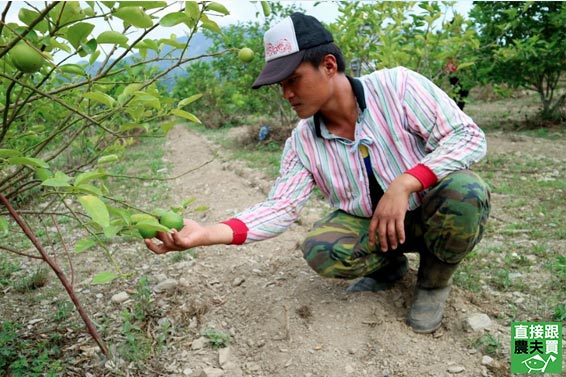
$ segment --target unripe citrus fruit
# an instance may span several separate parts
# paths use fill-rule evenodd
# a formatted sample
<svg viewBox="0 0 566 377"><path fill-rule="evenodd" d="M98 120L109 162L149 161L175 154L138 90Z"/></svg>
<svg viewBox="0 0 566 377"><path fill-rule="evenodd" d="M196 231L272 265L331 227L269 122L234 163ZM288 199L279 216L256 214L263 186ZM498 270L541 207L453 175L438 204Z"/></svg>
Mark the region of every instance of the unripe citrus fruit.
<svg viewBox="0 0 566 377"><path fill-rule="evenodd" d="M247 47L245 47L241 49L240 48L238 56L241 61L245 63L247 63L251 62L254 58L254 51L251 49Z"/></svg>
<svg viewBox="0 0 566 377"><path fill-rule="evenodd" d="M181 230L184 226L184 222L183 217L173 212L168 212L161 215L159 220L160 224L161 224L169 228L173 228L177 230Z"/></svg>
<svg viewBox="0 0 566 377"><path fill-rule="evenodd" d="M31 73L36 72L40 69L44 62L43 56L33 48L22 42L17 44L10 50L10 54L12 62L17 69L23 72L27 73Z"/></svg>
<svg viewBox="0 0 566 377"><path fill-rule="evenodd" d="M157 231L151 227L151 224L147 223L140 223L136 225L136 226L140 234L144 239L156 237Z"/></svg>

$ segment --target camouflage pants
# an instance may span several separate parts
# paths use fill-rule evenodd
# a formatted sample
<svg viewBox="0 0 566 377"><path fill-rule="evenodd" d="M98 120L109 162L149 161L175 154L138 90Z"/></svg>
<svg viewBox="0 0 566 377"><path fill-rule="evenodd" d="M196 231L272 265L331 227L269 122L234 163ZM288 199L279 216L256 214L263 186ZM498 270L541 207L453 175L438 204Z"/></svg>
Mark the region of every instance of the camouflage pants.
<svg viewBox="0 0 566 377"><path fill-rule="evenodd" d="M487 185L475 174L468 170L463 170L448 175L426 193L421 206L416 210L407 212L405 219L406 242L395 250L390 250L384 253L379 249L379 240L374 248L370 248L368 230L371 219L352 216L340 210L335 211L317 222L309 233L301 246L305 258L309 265L319 274L326 277L350 279L368 275L387 265L394 258L398 258L400 253L429 251L445 263L458 263L470 252L482 237L490 209L490 194Z"/></svg>

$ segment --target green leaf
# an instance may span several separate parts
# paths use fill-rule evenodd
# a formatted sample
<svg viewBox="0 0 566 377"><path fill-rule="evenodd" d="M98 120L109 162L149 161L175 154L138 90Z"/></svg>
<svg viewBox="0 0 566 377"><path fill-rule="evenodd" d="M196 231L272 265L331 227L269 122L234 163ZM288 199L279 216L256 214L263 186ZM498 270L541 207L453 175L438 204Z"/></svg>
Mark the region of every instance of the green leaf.
<svg viewBox="0 0 566 377"><path fill-rule="evenodd" d="M75 177L74 186L78 186L91 180L101 178L105 178L109 175L105 172L97 171L91 171L87 172L81 173Z"/></svg>
<svg viewBox="0 0 566 377"><path fill-rule="evenodd" d="M41 185L52 187L68 187L70 186L69 181L71 178L64 173L60 171L55 172L55 173L53 178L49 178L43 181Z"/></svg>
<svg viewBox="0 0 566 377"><path fill-rule="evenodd" d="M209 19L205 19L203 16L202 23L202 27L208 30L215 32L219 34L222 34L222 30L221 29L217 23Z"/></svg>
<svg viewBox="0 0 566 377"><path fill-rule="evenodd" d="M84 70L83 66L82 66L78 64L67 64L57 67L64 73L77 74L75 75L85 76L86 74L85 70Z"/></svg>
<svg viewBox="0 0 566 377"><path fill-rule="evenodd" d="M115 154L111 154L100 157L97 161L97 164L102 164L114 162L119 160L119 157Z"/></svg>
<svg viewBox="0 0 566 377"><path fill-rule="evenodd" d="M116 103L115 99L108 95L99 91L95 91L93 92L88 92L83 94L83 97L103 104L109 107L111 107Z"/></svg>
<svg viewBox="0 0 566 377"><path fill-rule="evenodd" d="M89 59L89 64L91 64L92 65L97 59L101 52L100 50L97 50L92 53L90 58Z"/></svg>
<svg viewBox="0 0 566 377"><path fill-rule="evenodd" d="M119 221L123 224L127 224L129 223L130 213L125 209L112 206L111 205L107 205L108 210L111 216L115 217Z"/></svg>
<svg viewBox="0 0 566 377"><path fill-rule="evenodd" d="M89 54L94 54L97 50L98 45L96 41L97 40L93 38L88 41L89 42L83 43L81 43L81 48L77 51L79 52L79 56L84 57Z"/></svg>
<svg viewBox="0 0 566 377"><path fill-rule="evenodd" d="M80 22L76 24L71 26L67 29L66 38L76 50L79 48L83 42L85 42L87 38L92 31L94 29L95 25L88 23L84 22Z"/></svg>
<svg viewBox="0 0 566 377"><path fill-rule="evenodd" d="M21 156L22 154L23 153L18 150L12 149L0 149L0 158L12 157Z"/></svg>
<svg viewBox="0 0 566 377"><path fill-rule="evenodd" d="M106 272L101 272L96 275L92 278L92 284L104 284L112 282L112 281L118 277L118 275L112 272L104 271Z"/></svg>
<svg viewBox="0 0 566 377"><path fill-rule="evenodd" d="M96 196L90 195L86 195L78 198L79 203L81 204L87 213L92 219L95 223L99 224L103 228L109 226L110 219L109 218L109 213L106 206L104 202Z"/></svg>
<svg viewBox="0 0 566 377"><path fill-rule="evenodd" d="M104 228L103 230L105 237L110 238L111 238L117 235L123 228L123 226L119 225L109 225L109 226Z"/></svg>
<svg viewBox="0 0 566 377"><path fill-rule="evenodd" d="M155 97L144 92L136 92L135 94L135 98L136 99L132 100L132 104L134 104L138 103L146 107L150 107L155 109L158 110L161 108L161 104L159 98Z"/></svg>
<svg viewBox="0 0 566 377"><path fill-rule="evenodd" d="M185 4L185 14L194 22L199 19L200 13L199 4L195 1L186 1Z"/></svg>
<svg viewBox="0 0 566 377"><path fill-rule="evenodd" d="M191 113L187 112L183 110L177 109L173 109L171 112L172 114L182 118L184 118L192 122L198 123L200 124L201 122L196 116Z"/></svg>
<svg viewBox="0 0 566 377"><path fill-rule="evenodd" d="M100 33L98 37L96 39L99 45L100 44L115 44L120 45L122 46L127 45L128 39L128 37L124 35L124 34L117 31L105 31L101 33Z"/></svg>
<svg viewBox="0 0 566 377"><path fill-rule="evenodd" d="M119 1L119 7L121 8L126 7L139 6L145 9L149 9L162 8L167 6L168 5L166 1L131 1L127 0L129 1Z"/></svg>
<svg viewBox="0 0 566 377"><path fill-rule="evenodd" d="M164 27L170 27L175 26L181 23L189 21L189 17L183 12L174 12L168 14L161 18L159 22L160 25Z"/></svg>
<svg viewBox="0 0 566 377"><path fill-rule="evenodd" d="M199 212L205 211L209 209L209 207L202 205L197 207L192 211Z"/></svg>
<svg viewBox="0 0 566 377"><path fill-rule="evenodd" d="M127 95L131 95L138 91L138 90L141 86L141 84L135 83L131 84L130 84L124 88L122 94Z"/></svg>
<svg viewBox="0 0 566 377"><path fill-rule="evenodd" d="M17 156L19 157L11 157L7 159L7 163L13 165L24 165L33 167L48 168L49 166L46 162L40 159L28 157L21 157Z"/></svg>
<svg viewBox="0 0 566 377"><path fill-rule="evenodd" d="M22 21L25 25L29 25L33 22L39 17L39 13L25 8L21 8L18 13L18 17L20 21ZM42 20L34 26L34 29L44 34L47 30L47 22L44 20Z"/></svg>
<svg viewBox="0 0 566 377"><path fill-rule="evenodd" d="M270 16L271 12L271 8L268 1L260 1L260 2L264 15L266 18Z"/></svg>
<svg viewBox="0 0 566 377"><path fill-rule="evenodd" d="M74 248L74 252L77 253L81 253L92 248L96 246L97 244L95 241L90 238L84 238L78 241L77 241Z"/></svg>
<svg viewBox="0 0 566 377"><path fill-rule="evenodd" d="M473 66L474 64L474 62L464 62L466 63L462 63L458 65L458 69L460 70L464 68L466 68L470 66Z"/></svg>
<svg viewBox="0 0 566 377"><path fill-rule="evenodd" d="M182 100L178 103L177 108L181 108L199 99L204 95L202 94L197 94L190 97L186 98Z"/></svg>
<svg viewBox="0 0 566 377"><path fill-rule="evenodd" d="M53 176L52 172L48 169L44 168L36 168L35 171L37 178L41 180L41 181L45 181L45 180L53 177Z"/></svg>
<svg viewBox="0 0 566 377"><path fill-rule="evenodd" d="M102 196L103 192L97 187L89 184L80 184L82 185L75 186L76 190L77 191L84 194L91 194L97 196Z"/></svg>
<svg viewBox="0 0 566 377"><path fill-rule="evenodd" d="M136 228L142 228L148 231L169 232L171 231L171 229L157 222L153 221L140 221L135 224Z"/></svg>
<svg viewBox="0 0 566 377"><path fill-rule="evenodd" d="M176 48L181 49L185 47L185 43L180 42L173 38L169 38L171 39L161 39L159 40L159 44L165 44Z"/></svg>
<svg viewBox="0 0 566 377"><path fill-rule="evenodd" d="M177 122L173 121L169 121L171 122L165 122L160 124L160 128L166 133L173 129Z"/></svg>
<svg viewBox="0 0 566 377"><path fill-rule="evenodd" d="M145 13L140 7L124 7L116 10L113 15L121 19L128 24L140 28L148 28L153 26L153 22L150 16Z"/></svg>
<svg viewBox="0 0 566 377"><path fill-rule="evenodd" d="M217 2L211 2L207 4L207 9L210 10L220 13L224 15L229 15L230 13L226 7L222 4Z"/></svg>

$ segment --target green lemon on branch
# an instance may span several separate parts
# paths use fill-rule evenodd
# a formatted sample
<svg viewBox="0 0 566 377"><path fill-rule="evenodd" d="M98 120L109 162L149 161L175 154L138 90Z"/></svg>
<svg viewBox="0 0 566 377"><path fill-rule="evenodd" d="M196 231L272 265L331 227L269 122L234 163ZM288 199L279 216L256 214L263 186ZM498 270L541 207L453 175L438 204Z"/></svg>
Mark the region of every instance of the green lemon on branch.
<svg viewBox="0 0 566 377"><path fill-rule="evenodd" d="M152 238L156 236L157 232L169 232L170 230L169 228L161 224L156 221L143 221L136 224L135 225L141 235L144 239L148 238Z"/></svg>
<svg viewBox="0 0 566 377"><path fill-rule="evenodd" d="M254 51L251 49L247 47L243 47L245 48L240 49L238 55L239 58L242 62L247 63L251 62L254 58Z"/></svg>
<svg viewBox="0 0 566 377"><path fill-rule="evenodd" d="M17 69L22 72L26 73L30 73L37 72L42 66L44 62L43 56L36 50L25 43L22 42L17 44L10 50L10 54L12 62Z"/></svg>
<svg viewBox="0 0 566 377"><path fill-rule="evenodd" d="M183 217L176 213L170 211L165 213L160 216L159 220L160 224L169 228L175 229L179 231L180 230L184 227L184 221Z"/></svg>

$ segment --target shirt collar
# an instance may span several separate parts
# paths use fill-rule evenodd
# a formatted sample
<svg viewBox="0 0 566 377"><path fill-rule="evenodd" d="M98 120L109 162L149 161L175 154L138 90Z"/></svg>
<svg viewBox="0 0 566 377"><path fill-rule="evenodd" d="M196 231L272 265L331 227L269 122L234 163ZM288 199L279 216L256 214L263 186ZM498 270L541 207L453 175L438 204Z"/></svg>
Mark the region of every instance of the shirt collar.
<svg viewBox="0 0 566 377"><path fill-rule="evenodd" d="M362 113L366 108L366 104L364 92L363 85L359 79L356 79L349 76L346 76L351 86L357 101L358 107ZM313 117L315 128L315 132L318 137L322 137L320 125L320 119L322 118L322 114L318 111Z"/></svg>

